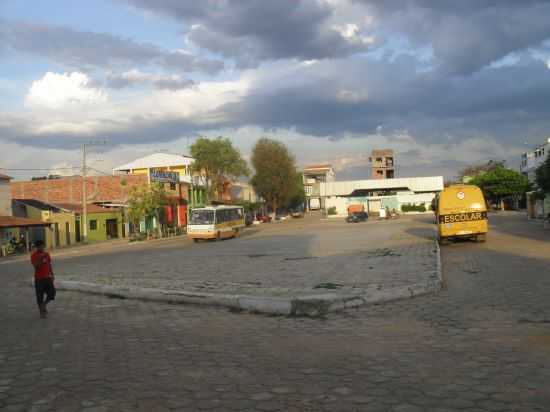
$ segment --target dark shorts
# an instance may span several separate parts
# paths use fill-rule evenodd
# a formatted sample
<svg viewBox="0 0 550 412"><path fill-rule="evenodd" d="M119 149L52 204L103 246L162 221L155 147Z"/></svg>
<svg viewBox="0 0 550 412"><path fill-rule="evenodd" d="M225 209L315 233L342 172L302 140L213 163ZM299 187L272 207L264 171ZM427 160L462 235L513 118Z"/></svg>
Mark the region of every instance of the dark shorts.
<svg viewBox="0 0 550 412"><path fill-rule="evenodd" d="M55 287L53 281L49 278L35 280L35 287L37 302L40 305L45 302L48 302L55 299L56 292ZM46 295L46 301L44 301L44 295Z"/></svg>

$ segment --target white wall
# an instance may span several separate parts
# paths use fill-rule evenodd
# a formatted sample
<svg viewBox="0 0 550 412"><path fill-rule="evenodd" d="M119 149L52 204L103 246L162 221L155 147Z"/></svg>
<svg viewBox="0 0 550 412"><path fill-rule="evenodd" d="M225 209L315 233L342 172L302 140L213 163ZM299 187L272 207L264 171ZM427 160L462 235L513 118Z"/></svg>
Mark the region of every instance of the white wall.
<svg viewBox="0 0 550 412"><path fill-rule="evenodd" d="M367 210L367 206L366 201L361 201L356 198L338 197L332 196L334 197L326 197L325 204L326 210L332 207L336 207L337 216L347 216L347 207L351 204L363 203L365 206L365 210ZM414 204L419 205L423 203L428 211L430 210L431 203L435 196L435 193L423 193L421 194L405 193L403 194L397 194L397 201L399 205L408 204ZM393 196L384 197L383 195L379 197L374 197L368 198L373 200L378 199L391 199Z"/></svg>

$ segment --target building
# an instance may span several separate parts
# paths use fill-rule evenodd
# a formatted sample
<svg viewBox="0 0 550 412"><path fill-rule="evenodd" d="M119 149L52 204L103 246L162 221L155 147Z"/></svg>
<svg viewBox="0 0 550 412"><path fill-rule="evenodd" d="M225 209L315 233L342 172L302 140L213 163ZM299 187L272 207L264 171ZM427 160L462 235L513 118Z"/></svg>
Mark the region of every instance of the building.
<svg viewBox="0 0 550 412"><path fill-rule="evenodd" d="M178 183L181 190L181 198L186 200L192 206L205 204L206 200L206 194L200 178L191 171L194 158L184 155L165 153L156 153L137 159L132 162L113 168L113 175L135 175L146 176L149 182L157 181L158 172L175 173L178 177L178 182L171 182L168 188L174 190ZM164 178L168 175L162 174Z"/></svg>
<svg viewBox="0 0 550 412"><path fill-rule="evenodd" d="M237 183L232 183L230 189L231 197L230 201L233 203L244 202L257 203L261 201L254 188L249 183L239 182L235 182Z"/></svg>
<svg viewBox="0 0 550 412"><path fill-rule="evenodd" d="M12 200L10 184L11 177L0 173L0 256L5 256L9 254L9 250L13 245L13 241L20 242L22 241L26 250L30 250L30 231L37 229L46 230L50 226L50 222L44 222L40 219L30 219L23 217L13 217Z"/></svg>
<svg viewBox="0 0 550 412"><path fill-rule="evenodd" d="M37 228L41 228L45 230L50 227L49 223L38 220L18 217L10 216L0 216L0 256L6 256L13 252L8 251L12 247L11 240L14 239L17 241L23 241L25 250L30 251L31 247L30 236L30 231Z"/></svg>
<svg viewBox="0 0 550 412"><path fill-rule="evenodd" d="M544 143L529 151L522 154L521 159L520 171L528 178L530 183L536 185L536 171L550 155L550 137L548 137ZM535 191L527 193L527 213L529 218L543 218L550 215L550 196L546 196L546 199L541 199L537 198Z"/></svg>
<svg viewBox="0 0 550 412"><path fill-rule="evenodd" d="M371 152L369 159L371 166L371 179L392 179L396 177L395 170L394 151L391 149L376 149Z"/></svg>
<svg viewBox="0 0 550 412"><path fill-rule="evenodd" d="M128 231L126 226L122 207L103 207L93 204L87 204L87 220L88 228L87 233L88 237L87 242L102 241L120 238L125 238ZM59 203L54 205L64 210L72 211L75 215L76 223L76 232L75 236L78 243L81 239L81 226L82 204Z"/></svg>
<svg viewBox="0 0 550 412"><path fill-rule="evenodd" d="M34 199L13 199L12 203L13 213L16 217L26 218L43 222L48 223L49 228L39 227L34 227L29 230L29 242L33 243L39 240L44 241L47 248L55 248L68 246L76 243L76 235L77 229L76 224L75 213L71 211Z"/></svg>
<svg viewBox="0 0 550 412"><path fill-rule="evenodd" d="M11 177L0 173L0 216L12 216L12 210L10 184Z"/></svg>
<svg viewBox="0 0 550 412"><path fill-rule="evenodd" d="M425 209L430 211L431 204L437 193L443 190L444 184L442 176L428 177L379 179L320 183L320 195L325 205L325 209L335 208L336 215L342 216L347 215L348 206L352 204L363 204L366 211L372 214L378 214L381 208L388 208L400 211L403 205L424 205Z"/></svg>
<svg viewBox="0 0 550 412"><path fill-rule="evenodd" d="M321 183L333 182L335 179L335 172L330 164L320 164L307 166L303 169L304 190L306 199L306 208L309 210L318 210L324 208L323 200L320 195L319 189Z"/></svg>

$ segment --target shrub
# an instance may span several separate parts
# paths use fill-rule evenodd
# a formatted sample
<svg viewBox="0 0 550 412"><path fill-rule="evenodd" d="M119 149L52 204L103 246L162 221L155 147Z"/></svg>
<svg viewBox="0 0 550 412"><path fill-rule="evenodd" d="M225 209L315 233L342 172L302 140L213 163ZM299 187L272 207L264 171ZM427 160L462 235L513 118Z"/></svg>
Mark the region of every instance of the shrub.
<svg viewBox="0 0 550 412"><path fill-rule="evenodd" d="M401 207L402 212L426 212L427 210L424 203L422 203L418 205L414 204L403 204Z"/></svg>
<svg viewBox="0 0 550 412"><path fill-rule="evenodd" d="M334 206L327 209L327 215L336 215L337 213L337 208Z"/></svg>

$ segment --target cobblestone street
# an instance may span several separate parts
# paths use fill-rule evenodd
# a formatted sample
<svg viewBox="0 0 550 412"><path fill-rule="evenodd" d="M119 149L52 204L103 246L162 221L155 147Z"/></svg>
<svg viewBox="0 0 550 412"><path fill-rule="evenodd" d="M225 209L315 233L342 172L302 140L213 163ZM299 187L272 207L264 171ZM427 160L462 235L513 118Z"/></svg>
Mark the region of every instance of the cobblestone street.
<svg viewBox="0 0 550 412"><path fill-rule="evenodd" d="M442 259L445 291L430 295L330 314L324 319L272 317L190 305L172 305L109 298L72 292L60 292L47 320L40 320L34 301L34 290L28 285L31 269L27 262L0 264L0 271L4 287L0 305L0 410L5 411L284 411L371 411L404 412L429 411L549 411L550 395L550 233L518 214L491 215L492 228L487 243L457 242L442 248ZM100 259L107 268L118 255L100 251L81 258L82 263ZM177 240L151 246L160 251L176 247ZM145 245L117 253L134 254L137 263ZM328 244L319 246L319 255L332 248ZM411 230L411 235L426 236L425 230Z"/></svg>
<svg viewBox="0 0 550 412"><path fill-rule="evenodd" d="M346 294L390 289L429 281L436 270L436 254L432 223L410 219L395 221L374 221L353 226L342 221L321 222L316 218L277 224L265 225L259 230L248 230L243 237L220 242L208 242L182 247L181 242L174 242L168 247L144 252L140 254L130 251L119 255L117 259L109 259L108 263L94 255L86 257L66 258L57 263L57 281L76 281L115 286L237 294L256 296L305 296L322 294L327 284L333 293Z"/></svg>

